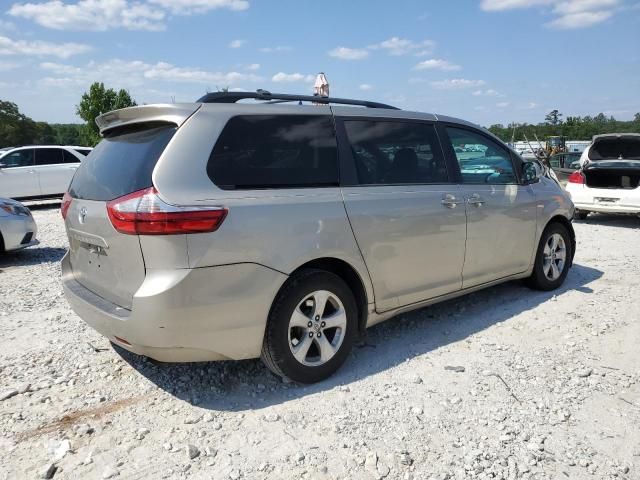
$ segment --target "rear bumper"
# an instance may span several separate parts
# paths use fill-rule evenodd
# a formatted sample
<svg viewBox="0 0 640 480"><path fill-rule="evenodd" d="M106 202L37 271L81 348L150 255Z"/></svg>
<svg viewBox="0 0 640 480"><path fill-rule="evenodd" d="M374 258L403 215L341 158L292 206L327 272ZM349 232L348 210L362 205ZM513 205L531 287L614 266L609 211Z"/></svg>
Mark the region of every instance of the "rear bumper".
<svg viewBox="0 0 640 480"><path fill-rule="evenodd" d="M568 184L566 188L571 197L576 209L586 211L604 213L620 213L635 214L640 213L640 188L632 189L607 189L591 188L584 185L580 185ZM598 200L603 198L606 199L616 199L612 202Z"/></svg>
<svg viewBox="0 0 640 480"><path fill-rule="evenodd" d="M608 205L592 203L580 202L581 203L575 202L576 209L585 211L603 213L637 214L640 214L640 205Z"/></svg>
<svg viewBox="0 0 640 480"><path fill-rule="evenodd" d="M33 218L24 216L12 215L3 217L0 221L0 232L3 238L5 251L10 251L19 250L39 243L36 239L37 231L37 227Z"/></svg>
<svg viewBox="0 0 640 480"><path fill-rule="evenodd" d="M275 295L286 279L286 275L263 266L249 263L191 269L180 269L164 271L148 270L144 282L134 296L131 311L106 300L75 281L67 253L62 261L62 278L65 295L72 308L86 323L118 345L132 352L166 362L183 362L254 358L259 357L268 314Z"/></svg>

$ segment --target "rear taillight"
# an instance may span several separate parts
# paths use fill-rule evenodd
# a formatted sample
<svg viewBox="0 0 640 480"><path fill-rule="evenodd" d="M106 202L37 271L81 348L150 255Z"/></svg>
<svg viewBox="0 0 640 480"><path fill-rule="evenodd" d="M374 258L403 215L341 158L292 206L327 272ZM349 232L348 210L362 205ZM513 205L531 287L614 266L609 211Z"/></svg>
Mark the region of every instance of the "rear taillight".
<svg viewBox="0 0 640 480"><path fill-rule="evenodd" d="M170 205L160 199L154 187L141 190L113 200L107 203L107 210L109 218L114 228L121 233L133 235L165 235L214 232L218 229L227 215L227 210L223 208L199 207L182 207Z"/></svg>
<svg viewBox="0 0 640 480"><path fill-rule="evenodd" d="M67 213L71 204L72 200L72 198L68 192L65 192L63 198L62 197L61 210L61 214L63 219L66 219Z"/></svg>
<svg viewBox="0 0 640 480"><path fill-rule="evenodd" d="M580 184L585 184L585 177L581 171L575 171L568 177L568 181L569 183Z"/></svg>

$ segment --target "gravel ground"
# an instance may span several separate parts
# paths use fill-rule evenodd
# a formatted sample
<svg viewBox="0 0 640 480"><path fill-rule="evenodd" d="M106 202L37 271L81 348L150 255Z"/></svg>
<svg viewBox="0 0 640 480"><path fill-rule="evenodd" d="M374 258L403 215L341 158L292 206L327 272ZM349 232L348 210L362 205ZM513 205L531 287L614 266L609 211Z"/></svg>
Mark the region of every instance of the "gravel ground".
<svg viewBox="0 0 640 480"><path fill-rule="evenodd" d="M597 215L577 224L578 253L564 288L552 293L533 292L514 282L402 316L373 328L334 378L317 385L300 386L274 378L259 361L161 366L113 347L72 313L61 292L59 264L67 243L57 206L51 205L34 210L41 246L0 258L0 479L33 478L78 479L108 478L321 479L585 479L640 479L640 238L640 219Z"/></svg>

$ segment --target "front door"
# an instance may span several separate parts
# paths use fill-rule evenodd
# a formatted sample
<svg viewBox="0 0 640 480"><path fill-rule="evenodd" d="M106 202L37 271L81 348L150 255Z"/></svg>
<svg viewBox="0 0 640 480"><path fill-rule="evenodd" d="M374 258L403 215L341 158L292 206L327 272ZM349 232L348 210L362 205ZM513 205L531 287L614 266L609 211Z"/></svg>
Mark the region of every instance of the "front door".
<svg viewBox="0 0 640 480"><path fill-rule="evenodd" d="M466 219L464 205L457 186L451 181L434 126L424 122L371 119L345 119L337 128L344 128L343 142L348 142L349 148L341 150L341 155L346 151L355 168L355 180L353 185L343 186L343 195L347 213L356 239L372 279L377 310L381 312L459 290L462 284L461 275L464 258Z"/></svg>
<svg viewBox="0 0 640 480"><path fill-rule="evenodd" d="M0 158L0 197L17 198L36 196L40 195L40 191L37 174L34 167L34 153L33 149L21 149L10 153Z"/></svg>
<svg viewBox="0 0 640 480"><path fill-rule="evenodd" d="M449 126L445 128L448 144L456 158L460 170L461 192L465 202L467 215L467 230L466 253L463 271L463 289L524 272L529 268L535 241L536 223L536 199L532 187L519 184L510 151L484 133L469 128Z"/></svg>

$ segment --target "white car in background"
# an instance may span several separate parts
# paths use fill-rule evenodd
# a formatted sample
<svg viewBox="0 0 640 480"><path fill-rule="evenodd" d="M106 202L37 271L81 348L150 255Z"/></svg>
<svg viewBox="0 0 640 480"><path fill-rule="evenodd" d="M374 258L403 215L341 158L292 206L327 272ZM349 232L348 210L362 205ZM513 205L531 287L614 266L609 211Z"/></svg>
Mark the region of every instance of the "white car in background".
<svg viewBox="0 0 640 480"><path fill-rule="evenodd" d="M576 208L575 218L586 219L590 212L635 214L640 215L640 134L634 133L623 134L606 134L594 136L592 143L583 153L580 159L581 168L569 176L566 189L570 194Z"/></svg>
<svg viewBox="0 0 640 480"><path fill-rule="evenodd" d="M87 147L44 146L25 146L0 149L0 196L17 199L30 199L62 196L67 189L73 176L81 161L85 158Z"/></svg>
<svg viewBox="0 0 640 480"><path fill-rule="evenodd" d="M36 224L29 209L17 201L5 198L0 198L0 254L9 251L19 250L40 243L36 240L37 230Z"/></svg>

